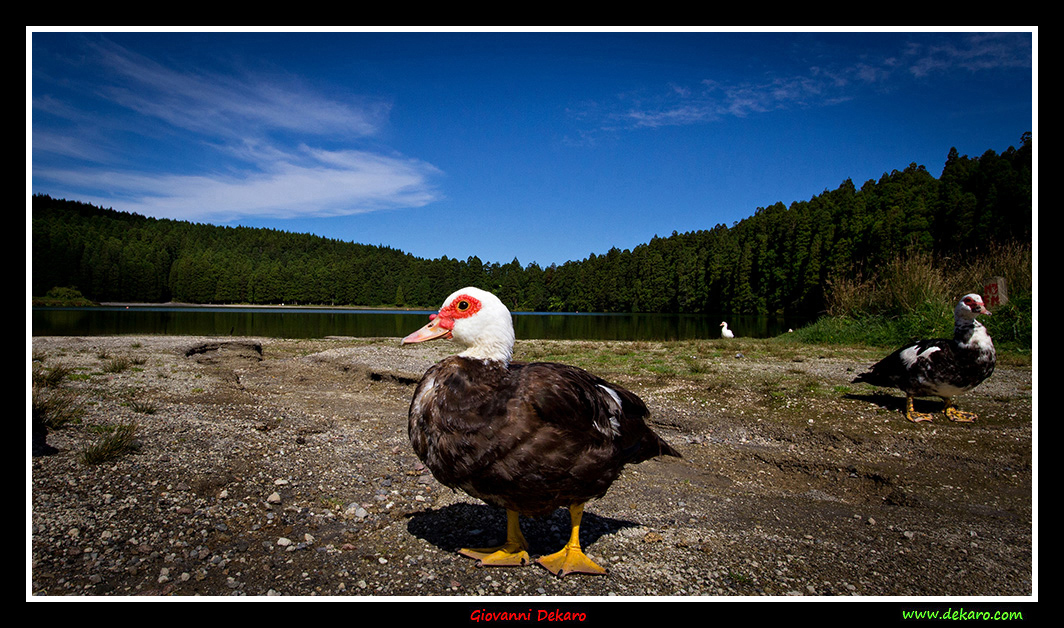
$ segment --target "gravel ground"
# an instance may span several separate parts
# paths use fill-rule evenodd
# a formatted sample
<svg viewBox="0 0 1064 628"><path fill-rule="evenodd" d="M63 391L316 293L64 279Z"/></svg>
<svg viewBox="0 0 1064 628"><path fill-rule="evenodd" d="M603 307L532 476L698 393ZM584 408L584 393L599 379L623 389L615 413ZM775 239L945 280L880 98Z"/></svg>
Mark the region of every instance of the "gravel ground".
<svg viewBox="0 0 1064 628"><path fill-rule="evenodd" d="M436 483L415 458L406 438L406 413L414 384L428 366L455 348L448 342L400 348L397 339L283 339L123 336L32 338L33 370L70 369L69 378L40 390L42 397L68 394L81 408L77 419L47 435L53 454L30 458L28 596L485 596L501 600L509 596L987 596L1028 600L1035 594L1032 554L1032 369L1002 365L989 381L959 400L961 407L981 414L974 424L909 424L900 413L902 398L848 382L876 356L802 346L781 354L764 342L610 343L518 342L516 360L567 356L644 396L654 415L654 429L682 452L683 460L657 459L629 468L603 499L589 503L582 528L583 547L610 575L555 577L539 567L485 569L456 554L457 548L500 542L506 521L502 512ZM533 555L553 552L566 542L569 515L561 509L548 518L522 521ZM135 424L135 451L90 465L80 456L118 426Z"/></svg>

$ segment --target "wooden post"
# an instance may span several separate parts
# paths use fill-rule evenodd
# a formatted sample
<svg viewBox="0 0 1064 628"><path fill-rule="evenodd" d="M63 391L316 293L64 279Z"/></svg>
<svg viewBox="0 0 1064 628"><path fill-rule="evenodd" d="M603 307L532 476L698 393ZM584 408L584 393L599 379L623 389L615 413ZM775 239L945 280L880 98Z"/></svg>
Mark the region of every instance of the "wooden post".
<svg viewBox="0 0 1064 628"><path fill-rule="evenodd" d="M989 308L1005 305L1008 301L1005 277L992 277L984 280L983 292L984 304Z"/></svg>

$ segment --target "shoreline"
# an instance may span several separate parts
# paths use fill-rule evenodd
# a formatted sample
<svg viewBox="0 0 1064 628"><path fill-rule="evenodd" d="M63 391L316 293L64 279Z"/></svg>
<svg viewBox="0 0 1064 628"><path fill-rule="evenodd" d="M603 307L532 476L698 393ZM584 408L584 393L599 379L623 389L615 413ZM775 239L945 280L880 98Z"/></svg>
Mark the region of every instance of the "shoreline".
<svg viewBox="0 0 1064 628"><path fill-rule="evenodd" d="M99 302L98 306L103 307L150 308L154 307L177 308L221 308L276 309L322 309L355 310L390 312L391 311L417 313L428 312L432 310L416 308L379 306L344 306L322 305L250 304L201 304L177 302L155 303L123 302Z"/></svg>

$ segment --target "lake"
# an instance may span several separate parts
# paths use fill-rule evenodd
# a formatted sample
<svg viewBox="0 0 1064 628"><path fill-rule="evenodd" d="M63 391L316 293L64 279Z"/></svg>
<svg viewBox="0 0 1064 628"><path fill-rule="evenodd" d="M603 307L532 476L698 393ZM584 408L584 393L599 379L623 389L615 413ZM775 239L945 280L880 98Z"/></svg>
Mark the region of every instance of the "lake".
<svg viewBox="0 0 1064 628"><path fill-rule="evenodd" d="M285 338L317 338L329 336L370 337L402 337L427 323L430 311L350 309L346 308L181 306L103 306L84 308L32 308L32 335L39 336L149 335L255 336ZM604 340L672 340L720 337L720 319L701 315L639 314L590 314L531 312L514 312L515 331L518 339ZM765 338L785 333L795 322L773 317L737 316L727 320L737 337Z"/></svg>

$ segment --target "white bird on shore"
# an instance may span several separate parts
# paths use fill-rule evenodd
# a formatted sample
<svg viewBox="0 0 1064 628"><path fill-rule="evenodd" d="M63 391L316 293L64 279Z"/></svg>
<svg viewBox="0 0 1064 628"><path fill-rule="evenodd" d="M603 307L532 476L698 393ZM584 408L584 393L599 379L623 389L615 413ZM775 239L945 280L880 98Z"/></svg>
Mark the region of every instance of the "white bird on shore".
<svg viewBox="0 0 1064 628"><path fill-rule="evenodd" d="M722 327L721 334L722 338L733 338L734 334L728 327L727 322L721 322L720 325Z"/></svg>

